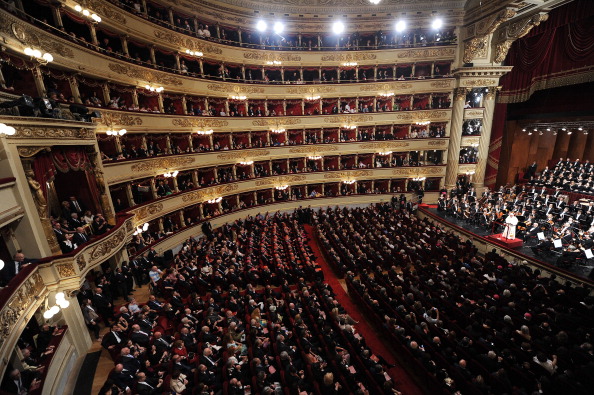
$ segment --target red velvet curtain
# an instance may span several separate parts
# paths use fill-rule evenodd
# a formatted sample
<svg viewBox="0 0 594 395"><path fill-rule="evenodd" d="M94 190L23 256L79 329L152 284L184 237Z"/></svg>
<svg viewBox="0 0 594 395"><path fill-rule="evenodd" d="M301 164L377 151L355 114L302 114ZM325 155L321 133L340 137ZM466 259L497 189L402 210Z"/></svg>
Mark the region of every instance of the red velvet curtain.
<svg viewBox="0 0 594 395"><path fill-rule="evenodd" d="M507 114L507 104L501 103L496 103L494 111L494 116L492 124L491 137L488 156L487 165L484 182L485 186L492 187L495 185L498 171L498 167L502 144L503 136Z"/></svg>
<svg viewBox="0 0 594 395"><path fill-rule="evenodd" d="M33 162L32 166L36 180L40 185L41 190L46 198L48 197L47 192L47 183L53 181L54 177L55 177L56 169L53 163L51 155L48 153L44 153L36 156Z"/></svg>
<svg viewBox="0 0 594 395"><path fill-rule="evenodd" d="M578 0L550 12L548 21L532 29L528 35L516 41L512 46L506 59L506 64L514 67L512 72L504 76L501 80L503 86L502 95L503 101L510 102L526 101L531 93L535 83L550 77L554 74L556 77L577 72L582 68L594 65L594 2L587 0Z"/></svg>

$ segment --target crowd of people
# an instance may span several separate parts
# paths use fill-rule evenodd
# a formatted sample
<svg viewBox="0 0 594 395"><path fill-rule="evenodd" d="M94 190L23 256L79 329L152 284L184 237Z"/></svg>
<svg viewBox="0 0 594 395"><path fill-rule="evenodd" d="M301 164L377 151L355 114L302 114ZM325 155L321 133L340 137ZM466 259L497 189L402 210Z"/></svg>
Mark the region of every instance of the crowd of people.
<svg viewBox="0 0 594 395"><path fill-rule="evenodd" d="M536 175L536 162L529 166L524 178L529 179L529 183L536 187L545 187L559 189L566 191L590 195L594 195L594 166L588 160L582 161L579 159L571 160L570 158L560 159L551 170L548 166L541 171L539 175Z"/></svg>
<svg viewBox="0 0 594 395"><path fill-rule="evenodd" d="M102 322L111 329L100 340L114 358L114 368L100 393L127 393L150 394L162 393L231 394L257 393L266 394L288 393L292 394L328 392L338 394L399 394L386 371L391 365L367 347L365 340L356 330L357 322L351 318L338 301L329 285L323 281L323 274L316 262L301 224L311 219L311 210L300 209L291 214L260 215L215 229L205 228L206 237L186 241L171 261L165 261L152 251L138 257L114 271L108 269L94 279L95 289L87 282L79 296L86 323L99 339L99 326ZM152 294L144 305L130 296L134 284L149 284ZM118 296L129 298L127 302L117 308L113 299Z"/></svg>
<svg viewBox="0 0 594 395"><path fill-rule="evenodd" d="M385 204L363 208L322 210L313 217L318 229L320 242L329 259L347 278L351 292L383 326L383 332L422 370L450 393L565 393L586 394L593 386L594 355L591 339L592 334L594 301L587 286L577 286L554 277L546 277L523 262L509 262L494 251L480 257L470 241L464 242L452 233L427 220L423 220Z"/></svg>
<svg viewBox="0 0 594 395"><path fill-rule="evenodd" d="M593 245L592 236L594 232L594 201L570 201L569 197L563 190L558 188L554 192L545 186L515 185L500 188L496 191L485 190L479 197L474 188L470 187L466 192L461 189L452 190L449 195L443 193L438 199L438 210L443 211L450 215L490 230L494 233L499 233L509 225L513 226L513 238L519 238L531 243L533 252L538 256L557 256L557 264L564 265L584 263L586 259L586 251L591 249Z"/></svg>

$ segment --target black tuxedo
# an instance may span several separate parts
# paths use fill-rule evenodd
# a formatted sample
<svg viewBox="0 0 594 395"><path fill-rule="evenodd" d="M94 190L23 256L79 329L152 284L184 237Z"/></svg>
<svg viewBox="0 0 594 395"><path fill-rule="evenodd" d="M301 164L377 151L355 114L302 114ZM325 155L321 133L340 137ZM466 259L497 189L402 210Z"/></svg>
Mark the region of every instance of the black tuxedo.
<svg viewBox="0 0 594 395"><path fill-rule="evenodd" d="M74 233L72 241L78 246L79 246L89 241L89 237L85 234L76 232L78 233Z"/></svg>
<svg viewBox="0 0 594 395"><path fill-rule="evenodd" d="M120 332L118 332L116 336L113 331L108 332L103 338L102 343L101 343L103 347L107 349L111 346L116 346L116 348L122 346L124 343L124 335Z"/></svg>

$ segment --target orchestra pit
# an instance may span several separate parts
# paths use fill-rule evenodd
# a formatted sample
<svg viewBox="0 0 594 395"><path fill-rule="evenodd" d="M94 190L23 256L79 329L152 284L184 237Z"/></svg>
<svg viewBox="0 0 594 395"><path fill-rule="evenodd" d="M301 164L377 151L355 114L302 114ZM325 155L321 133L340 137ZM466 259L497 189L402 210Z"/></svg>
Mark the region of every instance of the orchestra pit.
<svg viewBox="0 0 594 395"><path fill-rule="evenodd" d="M594 377L594 1L579 0L0 0L0 394L37 395L329 395L489 395L592 394Z"/></svg>

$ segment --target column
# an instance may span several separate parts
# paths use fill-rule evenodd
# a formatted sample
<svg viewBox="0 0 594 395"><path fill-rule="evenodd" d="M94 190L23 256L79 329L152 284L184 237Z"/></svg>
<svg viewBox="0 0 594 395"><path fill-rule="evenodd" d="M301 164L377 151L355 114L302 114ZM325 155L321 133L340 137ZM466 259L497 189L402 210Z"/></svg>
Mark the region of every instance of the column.
<svg viewBox="0 0 594 395"><path fill-rule="evenodd" d="M179 192L178 182L177 181L177 177L172 177L173 186L174 188L174 192L177 193Z"/></svg>
<svg viewBox="0 0 594 395"><path fill-rule="evenodd" d="M167 134L166 137L166 154L172 154L171 145L171 138L170 134Z"/></svg>
<svg viewBox="0 0 594 395"><path fill-rule="evenodd" d="M133 206L137 203L135 203L132 191L132 187L130 183L127 183L125 186L125 190L128 201L130 206Z"/></svg>
<svg viewBox="0 0 594 395"><path fill-rule="evenodd" d="M72 95L74 98L75 103L81 104L82 102L79 90L78 83L75 76L72 76L68 78L68 80L71 90Z"/></svg>
<svg viewBox="0 0 594 395"><path fill-rule="evenodd" d="M195 188L199 187L199 181L198 172L197 170L193 170L191 171L192 183L193 183Z"/></svg>
<svg viewBox="0 0 594 395"><path fill-rule="evenodd" d="M153 198L153 199L157 199L160 197L157 195L156 186L155 178L152 178L150 181L150 185L151 191Z"/></svg>
<svg viewBox="0 0 594 395"><path fill-rule="evenodd" d="M199 59L199 66L201 78L204 78L204 70L203 63L202 59Z"/></svg>
<svg viewBox="0 0 594 395"><path fill-rule="evenodd" d="M91 37L91 41L93 45L98 46L99 44L96 32L95 25L91 23L88 25L89 27Z"/></svg>
<svg viewBox="0 0 594 395"><path fill-rule="evenodd" d="M159 232L163 233L164 231L164 227L163 222L164 224L164 220L162 217L158 219L158 226Z"/></svg>
<svg viewBox="0 0 594 395"><path fill-rule="evenodd" d="M104 101L104 105L107 106L110 101L110 91L109 87L107 83L105 83L101 85L103 96Z"/></svg>
<svg viewBox="0 0 594 395"><path fill-rule="evenodd" d="M454 187L456 183L458 173L459 161L459 157L463 120L465 99L467 92L467 88L456 88L454 92L454 99L452 113L451 128L448 148L445 188L450 189Z"/></svg>
<svg viewBox="0 0 594 395"><path fill-rule="evenodd" d="M179 211L179 215L180 223L182 228L185 227L186 223L185 224L184 209L182 209Z"/></svg>
<svg viewBox="0 0 594 395"><path fill-rule="evenodd" d="M246 78L245 65L242 65L241 68L242 81L245 82L246 80Z"/></svg>
<svg viewBox="0 0 594 395"><path fill-rule="evenodd" d="M174 56L175 56L175 63L176 69L177 71L181 71L180 55L177 51Z"/></svg>
<svg viewBox="0 0 594 395"><path fill-rule="evenodd" d="M374 68L374 81L377 81L377 65L375 65Z"/></svg>
<svg viewBox="0 0 594 395"><path fill-rule="evenodd" d="M123 35L119 38L121 38L121 43L123 52L125 56L130 57L129 52L127 37L127 35Z"/></svg>
<svg viewBox="0 0 594 395"><path fill-rule="evenodd" d="M52 6L51 8L52 12L52 16L54 20L54 22L57 28L59 29L63 28L63 24L60 11L60 6Z"/></svg>
<svg viewBox="0 0 594 395"><path fill-rule="evenodd" d="M181 97L182 108L183 114L186 115L188 114L187 107L187 99L185 95ZM191 138L190 140L190 146L191 144Z"/></svg>
<svg viewBox="0 0 594 395"><path fill-rule="evenodd" d="M132 92L132 101L133 105L135 108L139 108L138 93L137 89L134 89Z"/></svg>
<svg viewBox="0 0 594 395"><path fill-rule="evenodd" d="M489 92L483 96L483 103L484 107L483 118L483 128L479 139L478 156L477 165L476 163L473 186L478 190L484 188L484 179L487 165L492 126L494 109L495 105L495 100L497 92L496 88L489 88Z"/></svg>
<svg viewBox="0 0 594 395"><path fill-rule="evenodd" d="M284 71L284 67L281 66L281 81L283 84L285 80Z"/></svg>
<svg viewBox="0 0 594 395"><path fill-rule="evenodd" d="M47 92L46 93L45 85L43 80L43 76L39 67L34 67L32 71L35 84L39 96L41 97L45 97Z"/></svg>
<svg viewBox="0 0 594 395"><path fill-rule="evenodd" d="M304 81L303 73L303 69L304 68L300 67L299 72L300 76L300 80L303 81Z"/></svg>
<svg viewBox="0 0 594 395"><path fill-rule="evenodd" d="M215 166L213 169L214 178L216 183L219 183L218 170L217 166L216 168Z"/></svg>
<svg viewBox="0 0 594 395"><path fill-rule="evenodd" d="M204 209L203 203L199 203L198 205L199 219L202 220L204 219L204 212L203 207Z"/></svg>
<svg viewBox="0 0 594 395"><path fill-rule="evenodd" d="M161 93L158 93L158 103L159 111L162 113L166 112L164 110L164 108L163 97Z"/></svg>
<svg viewBox="0 0 594 395"><path fill-rule="evenodd" d="M152 64L155 65L157 64L155 54L155 46L153 45L149 47L150 51L150 59Z"/></svg>
<svg viewBox="0 0 594 395"><path fill-rule="evenodd" d="M168 8L168 12L169 22L172 27L175 26L174 19L173 11L172 8Z"/></svg>
<svg viewBox="0 0 594 395"><path fill-rule="evenodd" d="M90 335L76 297L70 296L70 291L64 291L65 296L65 300L69 300L70 304L67 308L59 310L65 322L69 326L68 334L75 348L78 355L86 355L89 348L93 343L91 339Z"/></svg>
<svg viewBox="0 0 594 395"><path fill-rule="evenodd" d="M248 145L250 149L252 146L252 133L250 132L248 132Z"/></svg>

